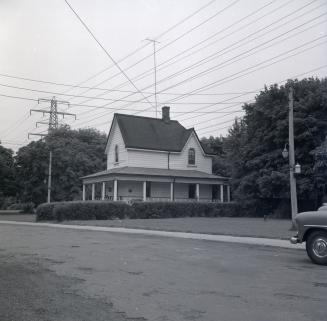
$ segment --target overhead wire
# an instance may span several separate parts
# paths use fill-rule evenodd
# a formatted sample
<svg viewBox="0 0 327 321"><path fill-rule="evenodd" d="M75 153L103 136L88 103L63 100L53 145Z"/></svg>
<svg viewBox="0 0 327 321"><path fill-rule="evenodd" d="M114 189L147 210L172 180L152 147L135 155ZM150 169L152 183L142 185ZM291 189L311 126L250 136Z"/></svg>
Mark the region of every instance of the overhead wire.
<svg viewBox="0 0 327 321"><path fill-rule="evenodd" d="M226 37L231 35L238 31L245 29L243 28L257 22L263 18L264 17L284 7L294 0L291 0L275 9L247 24L223 37L218 39L219 40L226 38ZM265 27L260 29L260 31L280 21L293 14L301 10L319 0L314 0L309 3L299 8L287 15L283 17L282 17ZM159 71L170 66L176 62L174 62L160 68L160 65L165 64L165 60L164 62L160 64L156 67L159 67L158 71ZM234 23L214 34L216 35L236 24L240 21L238 21ZM195 45L182 51L183 53L197 46L197 44ZM114 87L115 88L121 88L124 84L125 86L126 82ZM252 16L257 10L247 16L240 20L243 20L248 17ZM137 76L132 79L135 80L139 80L143 79L143 77L139 78L139 76ZM193 53L190 53L186 56L184 56L180 59L186 59L184 58L188 57L193 54ZM177 56L179 56L179 54L176 55L166 60L166 62L172 59ZM147 89L151 87L153 85L148 85ZM250 35L257 34L258 31L254 33ZM198 50L204 50L202 49L206 47L203 47ZM123 97L126 98L130 96L128 95ZM272 2L268 3L268 5L274 2L273 0ZM100 93L99 96L104 94L105 93ZM152 68L148 70L152 72ZM107 78L108 81L112 78ZM262 9L264 7L262 7L258 9ZM311 10L318 9L316 8L315 8ZM197 50L198 51L194 52L195 53L199 51ZM202 43L203 41L199 42ZM139 74L142 75L143 73ZM238 43L240 42L235 42Z"/></svg>
<svg viewBox="0 0 327 321"><path fill-rule="evenodd" d="M246 73L225 81L224 83L240 78L246 75L251 74L257 71L268 67L280 62L298 55L302 53L312 49L316 47L326 43L326 41L325 41L321 43L303 50L299 52L283 58L276 61L260 67L254 70L250 71L249 71ZM99 124L93 124L93 126L102 125L105 123L101 123ZM208 85L213 85L217 86L217 84L216 85L215 82ZM250 68L252 68L259 65L260 64L258 64L251 67ZM240 73L244 71L243 69L239 74ZM97 119L101 117L99 117L95 118ZM202 91L204 88L201 88ZM321 37L325 37L327 36L323 36ZM238 73L234 74L234 75L238 74ZM247 67L245 70L248 69ZM96 119L91 119L93 120L90 121L94 120ZM218 84L218 85L222 85L220 84ZM315 41L317 40L312 40ZM200 89L196 89L199 90L200 90Z"/></svg>
<svg viewBox="0 0 327 321"><path fill-rule="evenodd" d="M242 73L246 71L254 68L279 57L296 50L302 47L314 42L318 40L326 37L326 35L323 35L294 48L290 50L284 51L284 52L280 54L265 60L257 64L253 65L238 72L208 84L193 90L188 93L192 93L206 90L215 87L243 76L253 72L249 72L238 77L232 79L228 79ZM187 96L189 94L187 93L181 97L177 97L171 100L170 99L170 103L183 98ZM176 87L176 85L174 84L162 90L162 91L166 91L172 88ZM101 116L90 119L87 121L92 121L99 118L99 117L103 117L105 115L101 115ZM277 61L276 63L289 58L290 57L286 57ZM147 108L140 111L143 112L149 110L149 108ZM271 64L268 65L263 67L262 68L264 68L270 66ZM306 51L315 47L317 47L315 46L311 48L308 48ZM182 82L179 82L178 85L182 84ZM302 53L302 51L298 53L295 55ZM258 70L262 69L260 68L256 70ZM159 95L160 91L158 91ZM290 56L293 57L294 55Z"/></svg>
<svg viewBox="0 0 327 321"><path fill-rule="evenodd" d="M215 34L217 34L232 26L236 24L238 22L236 22L221 30ZM126 83L127 82L123 83L114 87L115 88L120 88L126 84ZM139 76L135 76L137 77L131 78L134 80L140 80ZM251 16L257 11L253 12L249 15L243 18L246 18ZM132 95L127 95L122 98L127 98L131 96ZM169 60L179 55L180 54L177 54L169 59ZM106 93L101 93L98 95L96 96L101 96L105 94ZM160 70L163 68L165 68L171 65L170 63L169 65L162 67ZM286 3L278 8L276 9L278 9L286 5ZM107 81L111 79L112 78L108 78L104 81ZM147 87L145 88L149 88L153 86L154 85L151 85ZM158 67L162 64L166 62L164 62L160 64L159 63ZM129 67L133 67L135 65L132 65ZM290 2L294 1L292 0L287 3L287 4ZM313 0L313 2L316 1L318 0ZM273 1L268 4L275 2ZM152 67L150 70L152 71ZM256 20L260 20L260 17L259 19ZM142 75L143 73L139 74ZM242 19L240 20L245 20L243 19ZM182 51L185 52L185 51L186 50ZM261 9L263 8L262 6ZM264 7L266 7L265 5ZM201 42L202 44L202 41Z"/></svg>
<svg viewBox="0 0 327 321"><path fill-rule="evenodd" d="M167 88L165 88L165 89L158 92L159 95L162 91L163 92L167 91ZM143 90L148 88L152 86L151 84L150 86L143 88ZM184 94L183 96L191 94L192 93L186 93L188 94ZM149 96L147 97L152 97L150 96L154 94L152 94ZM130 96L126 96L124 98L128 97ZM122 106L122 110L123 108L125 106ZM285 15L288 16L290 15ZM279 18L278 21L280 20ZM298 11L297 9L296 11ZM183 83L182 81L181 83ZM170 86L169 88L171 88ZM195 76L196 78L196 75Z"/></svg>
<svg viewBox="0 0 327 321"><path fill-rule="evenodd" d="M165 35L182 24L196 15L200 12L208 7L213 4L217 0L211 0L193 12L164 31L155 37L158 39ZM108 70L113 67L114 67L114 63L112 65L89 77L85 80L81 82L80 82L76 85L69 85L71 88L66 91L67 92L74 88L78 88L83 84L95 78L104 72ZM123 61L132 56L141 50L149 45L148 42L125 56L119 60L118 61L119 63ZM22 77L14 77L9 75L3 74L0 75L2 76L15 78L24 80L35 81L35 80ZM15 124L21 124L19 119L18 121L6 129L6 132L12 128L16 128L18 126ZM42 81L44 82L42 83L49 83L49 82ZM51 83L52 84L56 84L60 85L57 83ZM90 86L88 89L92 89ZM27 118L29 117L28 115Z"/></svg>

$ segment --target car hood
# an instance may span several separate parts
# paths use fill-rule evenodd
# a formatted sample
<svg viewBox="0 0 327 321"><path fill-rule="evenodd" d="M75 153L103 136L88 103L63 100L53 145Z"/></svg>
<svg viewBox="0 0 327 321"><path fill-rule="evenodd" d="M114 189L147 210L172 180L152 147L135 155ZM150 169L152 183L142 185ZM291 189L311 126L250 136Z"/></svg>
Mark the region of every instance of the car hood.
<svg viewBox="0 0 327 321"><path fill-rule="evenodd" d="M299 225L320 225L327 226L327 210L325 211L321 210L319 211L315 211L305 212L299 213L296 217L296 223Z"/></svg>

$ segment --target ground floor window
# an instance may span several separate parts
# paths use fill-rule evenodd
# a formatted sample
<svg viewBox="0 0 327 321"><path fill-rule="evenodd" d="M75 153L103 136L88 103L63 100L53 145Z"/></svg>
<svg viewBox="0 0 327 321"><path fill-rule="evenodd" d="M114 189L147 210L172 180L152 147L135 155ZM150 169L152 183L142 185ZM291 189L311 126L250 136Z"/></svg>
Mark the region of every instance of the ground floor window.
<svg viewBox="0 0 327 321"><path fill-rule="evenodd" d="M146 182L146 195L147 199L149 197L151 197L151 182Z"/></svg>
<svg viewBox="0 0 327 321"><path fill-rule="evenodd" d="M218 185L212 185L212 200L220 200L220 186Z"/></svg>
<svg viewBox="0 0 327 321"><path fill-rule="evenodd" d="M188 193L190 199L195 199L196 193L196 185L194 184L189 184Z"/></svg>

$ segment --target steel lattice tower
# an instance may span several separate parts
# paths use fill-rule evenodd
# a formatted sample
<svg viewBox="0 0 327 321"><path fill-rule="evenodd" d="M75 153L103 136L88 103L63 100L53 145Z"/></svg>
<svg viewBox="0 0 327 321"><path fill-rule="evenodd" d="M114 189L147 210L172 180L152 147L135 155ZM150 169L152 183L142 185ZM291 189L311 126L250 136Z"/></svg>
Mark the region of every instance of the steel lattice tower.
<svg viewBox="0 0 327 321"><path fill-rule="evenodd" d="M53 129L57 129L58 127L58 116L57 105L57 101L54 96L51 100L51 103L49 117L49 123L48 130L50 131Z"/></svg>

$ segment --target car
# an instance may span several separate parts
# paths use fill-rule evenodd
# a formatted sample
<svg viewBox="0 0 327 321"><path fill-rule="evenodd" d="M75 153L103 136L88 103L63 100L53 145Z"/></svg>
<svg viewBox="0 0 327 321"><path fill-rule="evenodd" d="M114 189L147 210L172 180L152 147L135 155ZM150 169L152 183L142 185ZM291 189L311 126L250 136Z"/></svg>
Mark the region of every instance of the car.
<svg viewBox="0 0 327 321"><path fill-rule="evenodd" d="M306 250L309 257L314 263L322 265L327 265L327 207L325 204L316 211L304 212L297 214L295 220L298 232L297 235L293 236L290 240L291 243L294 244L306 242Z"/></svg>

